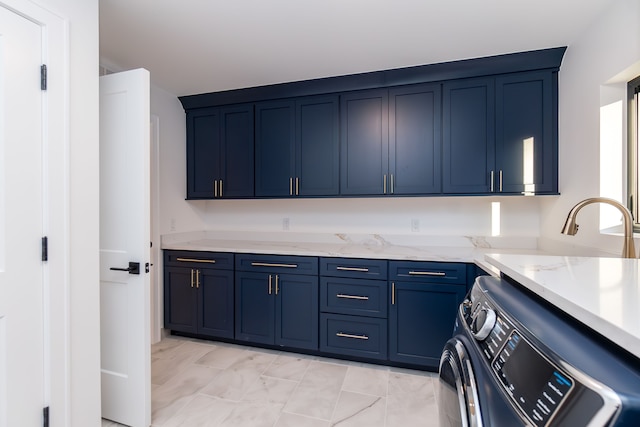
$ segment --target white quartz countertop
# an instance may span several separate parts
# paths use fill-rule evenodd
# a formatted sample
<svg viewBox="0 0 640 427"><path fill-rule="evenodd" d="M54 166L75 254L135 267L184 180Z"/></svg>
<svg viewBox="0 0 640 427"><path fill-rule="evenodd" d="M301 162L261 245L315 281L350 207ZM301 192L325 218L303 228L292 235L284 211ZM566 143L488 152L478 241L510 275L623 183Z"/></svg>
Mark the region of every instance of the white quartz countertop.
<svg viewBox="0 0 640 427"><path fill-rule="evenodd" d="M640 358L640 260L634 259L559 256L522 254L486 254L486 261L527 288L636 356Z"/></svg>
<svg viewBox="0 0 640 427"><path fill-rule="evenodd" d="M515 238L472 236L440 236L408 235L304 233L282 232L208 231L162 235L161 249L265 254L321 256L399 260L465 262L476 263L487 270L493 268L484 261L484 255L489 252L510 253L542 253L536 249L537 241L535 237L519 237Z"/></svg>

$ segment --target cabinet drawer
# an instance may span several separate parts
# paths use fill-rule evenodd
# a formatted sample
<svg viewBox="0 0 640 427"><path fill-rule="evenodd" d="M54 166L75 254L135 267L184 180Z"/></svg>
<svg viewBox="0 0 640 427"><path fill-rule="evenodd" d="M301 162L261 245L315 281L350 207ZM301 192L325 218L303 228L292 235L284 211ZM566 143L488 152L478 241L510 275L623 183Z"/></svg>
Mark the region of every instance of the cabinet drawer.
<svg viewBox="0 0 640 427"><path fill-rule="evenodd" d="M342 258L324 257L320 259L320 275L325 276L374 279L383 280L387 279L387 260L374 260L351 258Z"/></svg>
<svg viewBox="0 0 640 427"><path fill-rule="evenodd" d="M237 254L235 258L235 268L239 271L293 274L318 275L318 257L279 255Z"/></svg>
<svg viewBox="0 0 640 427"><path fill-rule="evenodd" d="M323 313L320 317L320 350L324 352L375 359L387 359L387 320L374 318Z"/></svg>
<svg viewBox="0 0 640 427"><path fill-rule="evenodd" d="M341 278L325 277L321 277L320 286L320 310L326 312L355 315L359 315L386 318L387 314L387 282L375 280Z"/></svg>
<svg viewBox="0 0 640 427"><path fill-rule="evenodd" d="M389 261L390 280L396 280L437 283L460 284L465 285L467 278L467 265L463 263L431 262L407 261Z"/></svg>
<svg viewBox="0 0 640 427"><path fill-rule="evenodd" d="M231 253L207 252L199 251L186 251L164 250L164 262L165 266L178 266L196 268L206 268L229 269L234 269L234 255Z"/></svg>

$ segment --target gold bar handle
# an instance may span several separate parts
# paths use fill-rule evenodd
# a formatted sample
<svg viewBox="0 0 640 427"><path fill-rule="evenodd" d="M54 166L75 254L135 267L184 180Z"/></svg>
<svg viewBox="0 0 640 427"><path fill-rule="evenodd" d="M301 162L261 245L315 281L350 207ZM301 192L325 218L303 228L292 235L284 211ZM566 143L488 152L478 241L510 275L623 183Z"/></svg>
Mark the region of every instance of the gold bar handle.
<svg viewBox="0 0 640 427"><path fill-rule="evenodd" d="M388 175L384 174L383 179L383 194L386 194L387 192L386 187L387 189L387 176Z"/></svg>
<svg viewBox="0 0 640 427"><path fill-rule="evenodd" d="M257 262L253 262L252 261L251 266L270 267L294 268L296 268L299 266L296 264L289 264L271 263Z"/></svg>
<svg viewBox="0 0 640 427"><path fill-rule="evenodd" d="M190 284L192 289L194 286L194 282L193 277L194 273L194 269L191 269L191 279Z"/></svg>
<svg viewBox="0 0 640 427"><path fill-rule="evenodd" d="M392 174L391 173L390 178L391 189L390 193L393 194L394 194L394 175Z"/></svg>
<svg viewBox="0 0 640 427"><path fill-rule="evenodd" d="M494 192L494 172L493 169L490 173L490 192Z"/></svg>
<svg viewBox="0 0 640 427"><path fill-rule="evenodd" d="M179 257L175 259L177 260L176 261L183 262L187 262L206 263L215 264L217 260L194 259L196 258L183 258Z"/></svg>
<svg viewBox="0 0 640 427"><path fill-rule="evenodd" d="M279 291L278 282L279 278L278 275L275 275L275 295L278 295Z"/></svg>
<svg viewBox="0 0 640 427"><path fill-rule="evenodd" d="M296 177L295 185L296 189L296 192L295 193L297 197L299 194L299 177Z"/></svg>
<svg viewBox="0 0 640 427"><path fill-rule="evenodd" d="M446 276L446 272L440 272L420 271L409 271L408 273L409 275L424 276Z"/></svg>
<svg viewBox="0 0 640 427"><path fill-rule="evenodd" d="M365 272L369 272L369 269L367 268L353 267L348 267L338 266L337 265L336 270L345 271Z"/></svg>
<svg viewBox="0 0 640 427"><path fill-rule="evenodd" d="M272 293L272 277L273 276L269 275L268 280L268 294L271 295Z"/></svg>
<svg viewBox="0 0 640 427"><path fill-rule="evenodd" d="M366 296L361 296L342 294L337 294L336 297L339 298L347 299L362 300L367 300L370 298Z"/></svg>
<svg viewBox="0 0 640 427"><path fill-rule="evenodd" d="M214 198L217 198L218 196L218 181L216 180L214 180Z"/></svg>
<svg viewBox="0 0 640 427"><path fill-rule="evenodd" d="M499 172L499 192L502 192L503 190L503 172L501 169Z"/></svg>
<svg viewBox="0 0 640 427"><path fill-rule="evenodd" d="M200 271L198 270L196 270L196 288L198 289L200 285Z"/></svg>
<svg viewBox="0 0 640 427"><path fill-rule="evenodd" d="M392 282L392 297L391 295L392 302L391 300L392 305L395 305L395 282Z"/></svg>
<svg viewBox="0 0 640 427"><path fill-rule="evenodd" d="M367 340L369 339L369 337L365 335L359 335L349 334L341 332L336 333L336 336L341 337L356 339Z"/></svg>
<svg viewBox="0 0 640 427"><path fill-rule="evenodd" d="M290 191L290 195L293 195L293 179L291 176L289 182Z"/></svg>
<svg viewBox="0 0 640 427"><path fill-rule="evenodd" d="M220 192L220 198L224 197L223 196L223 181L222 178L219 182L220 189L219 194Z"/></svg>

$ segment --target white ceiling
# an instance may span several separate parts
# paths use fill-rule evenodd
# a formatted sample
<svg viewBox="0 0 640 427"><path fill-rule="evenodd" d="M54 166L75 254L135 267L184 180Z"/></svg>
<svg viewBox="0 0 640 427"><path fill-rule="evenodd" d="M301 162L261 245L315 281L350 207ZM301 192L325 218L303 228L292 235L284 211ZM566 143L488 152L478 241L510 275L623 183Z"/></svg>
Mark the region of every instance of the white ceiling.
<svg viewBox="0 0 640 427"><path fill-rule="evenodd" d="M594 21L615 0L239 0L100 0L100 54L102 64L116 70L144 67L149 70L154 84L178 96L379 70L568 45Z"/></svg>

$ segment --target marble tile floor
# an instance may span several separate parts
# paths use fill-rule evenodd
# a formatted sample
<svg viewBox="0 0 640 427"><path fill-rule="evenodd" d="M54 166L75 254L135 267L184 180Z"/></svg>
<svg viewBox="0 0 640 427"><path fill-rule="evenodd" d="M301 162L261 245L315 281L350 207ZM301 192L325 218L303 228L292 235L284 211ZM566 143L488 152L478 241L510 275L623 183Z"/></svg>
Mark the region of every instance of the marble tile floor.
<svg viewBox="0 0 640 427"><path fill-rule="evenodd" d="M173 337L167 337L152 347L152 427L228 427L438 427L438 420L435 393L437 377L434 373L410 370L260 349L230 344ZM102 427L115 427L120 425L103 419Z"/></svg>

